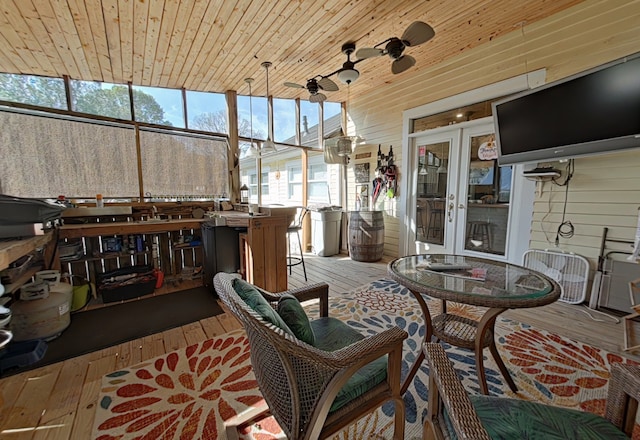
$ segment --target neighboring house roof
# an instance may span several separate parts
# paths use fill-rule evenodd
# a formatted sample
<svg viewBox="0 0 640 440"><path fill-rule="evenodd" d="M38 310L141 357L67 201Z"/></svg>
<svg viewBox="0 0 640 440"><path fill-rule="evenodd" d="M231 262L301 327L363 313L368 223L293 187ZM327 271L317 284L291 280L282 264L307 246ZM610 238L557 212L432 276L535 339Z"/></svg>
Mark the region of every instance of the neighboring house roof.
<svg viewBox="0 0 640 440"><path fill-rule="evenodd" d="M342 135L341 118L341 112L323 121L324 125L325 139L337 136ZM301 131L301 145L313 146L317 146L318 123L306 129L303 127ZM295 144L295 135L283 141L283 143L290 144ZM304 115L302 124L305 126L306 118Z"/></svg>

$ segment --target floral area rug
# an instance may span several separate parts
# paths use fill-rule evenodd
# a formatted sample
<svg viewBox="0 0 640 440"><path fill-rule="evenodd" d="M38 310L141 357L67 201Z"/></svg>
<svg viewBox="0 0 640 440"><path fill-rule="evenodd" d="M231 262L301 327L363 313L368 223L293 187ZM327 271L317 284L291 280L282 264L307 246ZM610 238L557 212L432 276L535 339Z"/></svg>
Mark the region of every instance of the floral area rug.
<svg viewBox="0 0 640 440"><path fill-rule="evenodd" d="M93 431L93 438L98 440L189 439L224 439L224 421L263 401L251 368L248 342L241 329L213 339L163 355L135 366L106 375L103 380ZM485 349L485 365L489 390L492 395L513 397L603 414L611 364L617 362L633 362L614 354L537 329L525 324L499 318L496 324L496 339L499 350L519 390L518 394L513 394L504 381L490 355ZM381 279L348 293L331 298L330 315L344 320L365 334L374 333L395 325L408 332L403 363L403 376L407 374L418 352L424 333L423 320L417 302L408 290L392 281ZM405 395L406 411L405 439L422 439L422 422L427 410L428 369L425 364L420 369ZM335 440L382 439L393 438L393 405L388 404L334 436ZM473 352L444 344L446 350L467 390L471 393L479 393ZM285 438L277 423L270 417L248 427L240 434L243 439L267 440ZM479 308L450 303L447 310L476 318L483 312ZM431 311L436 313L440 303L435 300L428 300ZM317 316L317 305L307 307L310 317ZM633 439L640 440L640 429L637 425Z"/></svg>

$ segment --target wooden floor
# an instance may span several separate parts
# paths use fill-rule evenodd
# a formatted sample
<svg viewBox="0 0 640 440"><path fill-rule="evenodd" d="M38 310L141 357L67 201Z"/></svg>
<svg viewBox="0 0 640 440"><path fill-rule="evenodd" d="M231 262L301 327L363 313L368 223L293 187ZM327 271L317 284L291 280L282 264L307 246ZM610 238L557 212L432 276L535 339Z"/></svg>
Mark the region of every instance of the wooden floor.
<svg viewBox="0 0 640 440"><path fill-rule="evenodd" d="M0 379L0 439L89 439L94 418L102 375L226 332L239 327L239 323L226 314L164 332L27 372ZM606 319L605 323L594 321L585 314L586 307L558 302L541 308L505 312L505 316L640 361L640 357L623 352L623 325L597 315L597 319ZM344 255L323 258L308 254L305 258L309 283L326 282L330 284L330 294L345 292L386 275L386 259L376 263L354 262ZM299 287L305 284L301 266L295 266L289 281L290 288Z"/></svg>

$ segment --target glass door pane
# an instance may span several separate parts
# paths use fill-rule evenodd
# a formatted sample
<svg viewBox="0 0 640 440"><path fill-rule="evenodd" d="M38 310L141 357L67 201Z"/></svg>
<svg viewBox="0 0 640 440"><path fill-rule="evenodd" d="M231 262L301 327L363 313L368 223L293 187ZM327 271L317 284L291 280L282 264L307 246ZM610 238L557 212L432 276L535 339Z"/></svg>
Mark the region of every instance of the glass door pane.
<svg viewBox="0 0 640 440"><path fill-rule="evenodd" d="M416 212L416 240L433 245L443 246L445 242L445 231L446 227L445 220L448 171L450 141L433 143L418 146L418 166L416 195L417 193Z"/></svg>
<svg viewBox="0 0 640 440"><path fill-rule="evenodd" d="M499 255L505 255L509 208L509 201L511 186L511 167L498 167L497 160L497 150L494 133L477 135L470 135L468 139L470 152L467 185L467 202L464 250Z"/></svg>

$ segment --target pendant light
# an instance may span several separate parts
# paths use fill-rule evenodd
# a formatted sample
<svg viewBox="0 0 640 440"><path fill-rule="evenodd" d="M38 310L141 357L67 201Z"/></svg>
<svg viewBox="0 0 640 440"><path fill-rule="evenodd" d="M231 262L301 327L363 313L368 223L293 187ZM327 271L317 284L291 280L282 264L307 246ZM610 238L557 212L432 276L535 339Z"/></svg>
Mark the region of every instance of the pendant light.
<svg viewBox="0 0 640 440"><path fill-rule="evenodd" d="M253 78L245 78L245 82L249 85L250 111L250 147L248 153L250 157L257 157L260 155L260 151L258 147L254 145L253 138L253 133L252 122L253 118L252 105L252 96L251 85L254 80Z"/></svg>
<svg viewBox="0 0 640 440"><path fill-rule="evenodd" d="M353 153L355 147L354 143L356 139L355 137L345 135L338 138L336 145L336 154L339 156L347 157ZM350 97L350 84L347 84L347 101L345 107L346 112L348 116L348 108ZM347 129L345 126L345 133Z"/></svg>
<svg viewBox="0 0 640 440"><path fill-rule="evenodd" d="M269 77L268 73L272 63L267 61L265 61L260 65L266 69L266 95L268 107L268 132L266 141L262 144L261 151L263 153L272 153L277 151L274 142L272 141L273 131L272 120L273 122L272 106L269 102Z"/></svg>

